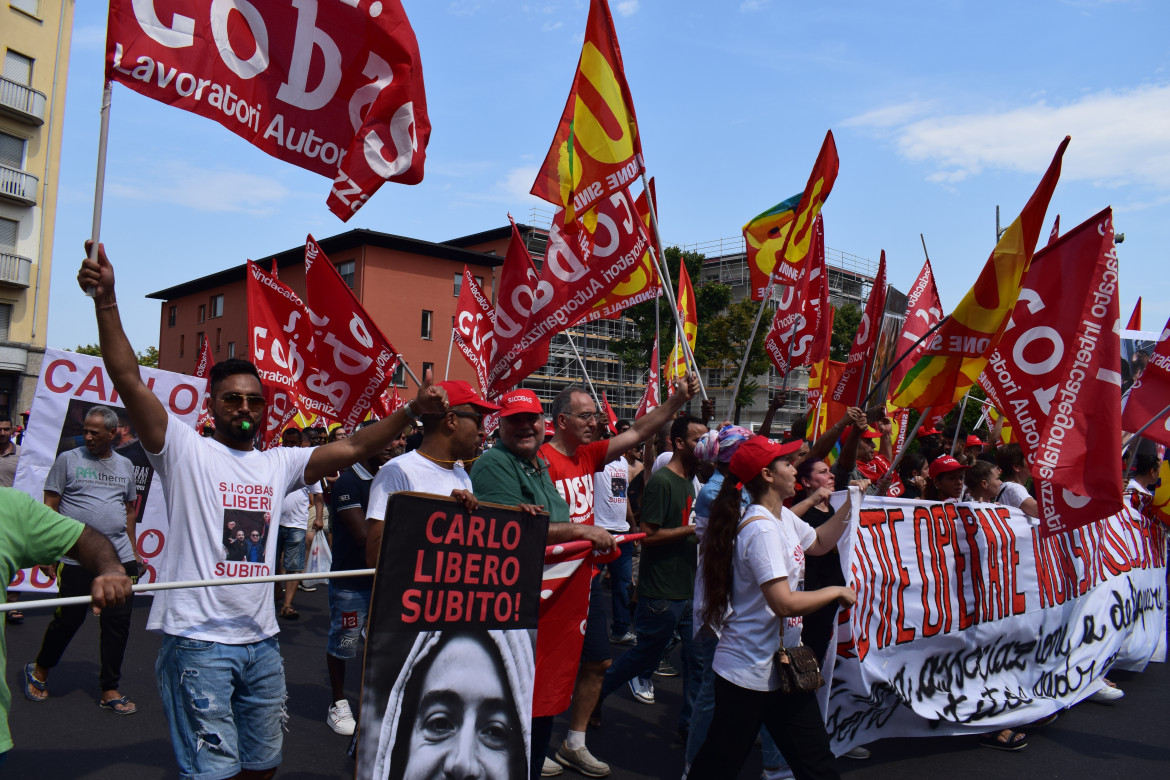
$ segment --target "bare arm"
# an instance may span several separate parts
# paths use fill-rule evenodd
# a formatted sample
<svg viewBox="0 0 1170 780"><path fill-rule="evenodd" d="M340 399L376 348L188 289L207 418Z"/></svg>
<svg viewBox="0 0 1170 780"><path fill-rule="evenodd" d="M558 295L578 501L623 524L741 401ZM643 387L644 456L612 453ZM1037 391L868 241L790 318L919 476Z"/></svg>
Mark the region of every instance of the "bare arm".
<svg viewBox="0 0 1170 780"><path fill-rule="evenodd" d="M856 593L850 587L827 587L812 591L793 591L788 587L787 576L764 583L760 587L768 605L778 617L791 617L811 614L835 601L846 607L856 603Z"/></svg>
<svg viewBox="0 0 1170 780"><path fill-rule="evenodd" d="M59 507L61 496L55 492L44 491L44 499L43 503L49 508L55 512L59 512Z"/></svg>
<svg viewBox="0 0 1170 780"><path fill-rule="evenodd" d="M132 584L120 562L112 545L106 537L86 526L77 542L66 554L78 561L83 568L96 575L91 590L94 605L99 608L122 603L132 595Z"/></svg>
<svg viewBox="0 0 1170 780"><path fill-rule="evenodd" d="M335 521L344 525L358 547L367 547L368 535L368 526L362 507L350 507L336 512Z"/></svg>
<svg viewBox="0 0 1170 780"><path fill-rule="evenodd" d="M811 508L825 501L833 493L827 486L819 488L802 501L792 507L791 511L799 517L803 517Z"/></svg>
<svg viewBox="0 0 1170 780"><path fill-rule="evenodd" d="M607 455L609 460L653 436L666 422L676 416L677 412L699 392L698 375L691 371L687 376L685 381L679 380L676 384L676 391L665 403L634 421L630 428L623 433L610 439Z"/></svg>
<svg viewBox="0 0 1170 780"><path fill-rule="evenodd" d="M1030 496L1020 504L1019 509L1028 516L1035 518L1039 518L1038 501Z"/></svg>
<svg viewBox="0 0 1170 780"><path fill-rule="evenodd" d="M848 526L851 512L852 494L851 489L850 497L846 499L829 520L815 528L817 537L816 541L805 551L807 555L817 556L824 555L836 547L837 543Z"/></svg>
<svg viewBox="0 0 1170 780"><path fill-rule="evenodd" d="M665 545L684 541L687 537L694 536L696 531L695 526L691 525L686 525L670 528L663 528L655 524L642 521L638 529L647 536L641 541L644 546L649 547Z"/></svg>
<svg viewBox="0 0 1170 780"><path fill-rule="evenodd" d="M592 542L594 551L607 552L614 547L614 540L612 535L607 531L599 527L575 523L562 523L550 523L546 544L560 544L571 541L582 540Z"/></svg>
<svg viewBox="0 0 1170 780"><path fill-rule="evenodd" d="M371 518L366 518L366 546L365 551L367 566L371 568L376 568L380 552L385 523L383 520L375 520Z"/></svg>
<svg viewBox="0 0 1170 780"><path fill-rule="evenodd" d="M87 257L83 262L77 278L83 290L93 288L97 291L94 300L99 339L104 364L117 392L121 395L126 409L142 443L148 452L157 453L163 449L169 416L164 406L142 380L137 357L124 331L117 308L113 268L105 254L104 247L99 245L96 262ZM92 242L86 241L87 254Z"/></svg>
<svg viewBox="0 0 1170 780"><path fill-rule="evenodd" d="M831 452L847 426L859 419L864 419L864 413L858 408L854 407L847 410L846 415L835 423L821 436L815 441L810 450L810 456L822 460Z"/></svg>
<svg viewBox="0 0 1170 780"><path fill-rule="evenodd" d="M783 404L785 400L786 393L782 391L775 394L770 400L766 411L758 431L759 435L767 436L771 436L771 427L775 414Z"/></svg>
<svg viewBox="0 0 1170 780"><path fill-rule="evenodd" d="M135 560L141 563L142 559L137 547L137 542L135 533L136 527L136 501L125 502L126 514L126 528L127 536L130 541Z"/></svg>
<svg viewBox="0 0 1170 780"><path fill-rule="evenodd" d="M315 510L314 517L313 528L318 530L324 527L323 515L324 507L324 501L322 493L311 494L312 504Z"/></svg>

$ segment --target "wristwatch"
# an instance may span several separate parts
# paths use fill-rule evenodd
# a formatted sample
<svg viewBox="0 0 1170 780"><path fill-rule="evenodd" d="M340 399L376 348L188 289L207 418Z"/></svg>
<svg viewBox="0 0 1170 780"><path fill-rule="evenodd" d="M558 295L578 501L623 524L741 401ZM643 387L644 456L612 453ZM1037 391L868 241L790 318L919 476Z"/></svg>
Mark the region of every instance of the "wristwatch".
<svg viewBox="0 0 1170 780"><path fill-rule="evenodd" d="M421 424L421 417L415 412L414 407L417 399L411 399L402 407L409 419L416 425Z"/></svg>

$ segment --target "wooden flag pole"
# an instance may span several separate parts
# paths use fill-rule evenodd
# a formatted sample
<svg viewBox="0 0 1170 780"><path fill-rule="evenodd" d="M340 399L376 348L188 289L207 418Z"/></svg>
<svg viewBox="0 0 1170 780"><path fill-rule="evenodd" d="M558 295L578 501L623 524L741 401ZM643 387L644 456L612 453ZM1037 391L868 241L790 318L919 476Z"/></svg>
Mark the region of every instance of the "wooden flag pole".
<svg viewBox="0 0 1170 780"><path fill-rule="evenodd" d="M104 187L107 153L110 109L112 101L112 82L105 80L102 101L100 112L100 125L92 225L91 232L91 245L89 259L96 262L99 248L100 232L104 194ZM90 287L85 290L85 294L90 297L96 297L96 288Z"/></svg>
<svg viewBox="0 0 1170 780"><path fill-rule="evenodd" d="M662 282L662 287L667 296L677 330L681 337L682 351L689 370L693 370L698 378L700 393L703 401L707 401L708 397L697 362L686 337L686 333L678 311L674 293L665 264L665 259L662 248L663 244L656 215L656 208L644 169L641 178L646 196L654 237L654 244L651 248L651 256Z"/></svg>

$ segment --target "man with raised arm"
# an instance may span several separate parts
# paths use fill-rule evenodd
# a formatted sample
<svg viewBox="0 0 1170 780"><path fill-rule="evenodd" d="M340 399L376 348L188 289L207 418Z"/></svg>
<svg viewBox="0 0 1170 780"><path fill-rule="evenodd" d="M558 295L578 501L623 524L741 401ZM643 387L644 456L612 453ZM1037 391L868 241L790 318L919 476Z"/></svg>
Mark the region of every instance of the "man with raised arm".
<svg viewBox="0 0 1170 780"><path fill-rule="evenodd" d="M167 551L159 572L161 581L214 579L228 581L234 578L273 574L278 534L270 532L279 523L284 495L367 458L390 443L409 421L406 407L349 438L315 448L255 450L252 442L263 424L265 407L262 384L254 364L233 358L212 367L206 401L215 426L214 436L206 439L171 415L140 377L138 361L120 322L113 269L100 246L95 260L85 259L77 278L83 290L93 289L100 344L106 368L163 486L170 523ZM286 690L272 601L272 583L165 590L155 597L147 628L164 634L155 670L181 776L213 780L232 777L254 780L273 777L281 760ZM265 539L255 562L228 561L222 535L231 520L249 539ZM446 406L445 393L432 386L429 371L411 405L415 414L441 412Z"/></svg>

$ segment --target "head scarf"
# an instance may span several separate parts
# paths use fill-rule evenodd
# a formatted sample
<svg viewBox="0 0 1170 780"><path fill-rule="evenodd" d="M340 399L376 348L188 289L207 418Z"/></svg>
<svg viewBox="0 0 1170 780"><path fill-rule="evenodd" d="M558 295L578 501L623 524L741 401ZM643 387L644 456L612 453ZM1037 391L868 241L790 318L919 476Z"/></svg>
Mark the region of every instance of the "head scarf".
<svg viewBox="0 0 1170 780"><path fill-rule="evenodd" d="M727 425L718 432L718 461L725 463L729 463L739 445L753 435L748 429L733 425Z"/></svg>

